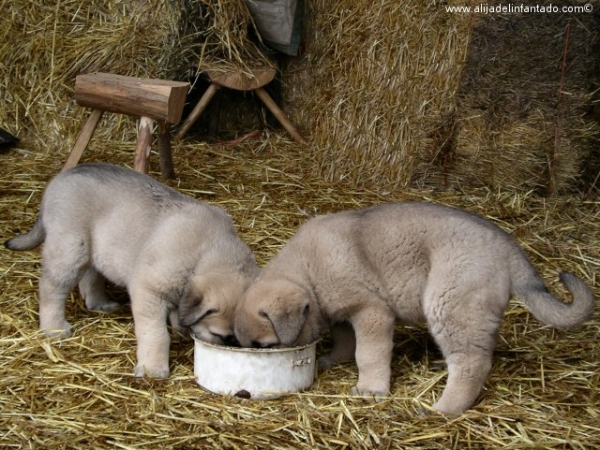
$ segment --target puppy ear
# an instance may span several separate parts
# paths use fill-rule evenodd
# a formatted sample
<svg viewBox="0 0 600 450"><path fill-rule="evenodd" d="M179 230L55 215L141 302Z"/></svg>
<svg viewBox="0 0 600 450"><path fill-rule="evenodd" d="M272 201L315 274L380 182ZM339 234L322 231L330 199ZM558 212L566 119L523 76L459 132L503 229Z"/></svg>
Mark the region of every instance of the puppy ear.
<svg viewBox="0 0 600 450"><path fill-rule="evenodd" d="M189 327L193 325L210 312L203 304L203 300L202 296L194 292L194 290L189 288L185 289L178 306L178 311L179 325L183 327Z"/></svg>
<svg viewBox="0 0 600 450"><path fill-rule="evenodd" d="M268 311L260 310L258 314L269 320L281 344L290 346L295 344L301 333L308 317L309 307L308 301L305 300L286 304L284 308Z"/></svg>

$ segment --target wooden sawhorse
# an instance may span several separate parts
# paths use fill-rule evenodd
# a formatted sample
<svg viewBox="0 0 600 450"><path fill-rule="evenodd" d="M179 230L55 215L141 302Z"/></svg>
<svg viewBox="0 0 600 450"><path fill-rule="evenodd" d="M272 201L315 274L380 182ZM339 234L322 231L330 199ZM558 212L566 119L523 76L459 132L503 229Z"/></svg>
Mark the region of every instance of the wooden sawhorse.
<svg viewBox="0 0 600 450"><path fill-rule="evenodd" d="M146 79L103 73L77 75L75 87L75 99L79 105L91 108L92 112L79 134L63 168L64 170L77 165L95 130L104 111L140 117L140 122L134 160L134 169L144 173L148 172L148 160L152 143L152 129L155 120L158 125L158 140L161 175L166 178L175 178L171 152L170 126L175 125L180 122L190 83L155 79Z"/></svg>
<svg viewBox="0 0 600 450"><path fill-rule="evenodd" d="M254 92L273 114L296 142L306 145L306 141L302 137L295 127L267 92L265 91L264 86L273 80L277 71L273 68L267 68L265 69L257 69L246 71L240 70L227 72L211 71L206 72L211 83L193 110L183 124L177 136L179 140L182 138L206 108L214 96L220 88L226 88L243 91L250 91Z"/></svg>

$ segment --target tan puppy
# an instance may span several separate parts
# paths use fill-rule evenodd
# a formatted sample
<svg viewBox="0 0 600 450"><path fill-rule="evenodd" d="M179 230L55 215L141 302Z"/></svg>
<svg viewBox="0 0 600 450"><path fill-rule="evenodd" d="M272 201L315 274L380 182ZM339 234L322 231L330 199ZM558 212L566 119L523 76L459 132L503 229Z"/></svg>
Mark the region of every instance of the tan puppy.
<svg viewBox="0 0 600 450"><path fill-rule="evenodd" d="M39 285L40 327L47 335L65 337L71 335L71 327L65 317L65 304L70 291L78 285L88 309L110 311L120 306L107 298L104 287L105 278L119 286L128 287L137 341L137 365L134 370L135 376L169 377L169 338L166 316L170 316L172 327L180 331L188 326L199 339L220 343L233 339L233 315L236 303L258 271L253 254L237 236L231 220L223 210L197 201L174 190L145 175L126 168L105 164L87 164L62 172L52 180L45 191L38 220L30 233L6 241L6 247L13 250L30 250L44 242L41 280Z"/></svg>
<svg viewBox="0 0 600 450"><path fill-rule="evenodd" d="M382 396L389 392L394 325L397 319L405 324L426 321L448 364L448 381L441 398L432 406L443 413L459 413L469 408L475 401L491 368L491 360L503 314L512 293L524 301L539 320L560 329L575 328L588 319L594 308L593 294L583 281L572 275L563 273L560 277L574 297L572 305L564 304L547 291L542 280L513 238L489 221L457 209L425 203L398 203L317 217L302 226L298 232L261 272L259 277L246 292L236 311L235 333L242 346L291 346L305 344L315 340L332 324L333 350L324 363L333 363L355 355L359 375L354 394Z"/></svg>

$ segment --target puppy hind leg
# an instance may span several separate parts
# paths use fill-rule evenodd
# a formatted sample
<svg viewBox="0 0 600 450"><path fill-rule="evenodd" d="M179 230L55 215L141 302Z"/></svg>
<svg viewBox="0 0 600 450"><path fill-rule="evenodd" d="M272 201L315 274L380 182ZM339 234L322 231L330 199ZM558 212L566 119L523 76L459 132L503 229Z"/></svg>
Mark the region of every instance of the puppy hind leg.
<svg viewBox="0 0 600 450"><path fill-rule="evenodd" d="M505 308L509 298L509 283L503 272L480 264L475 271L463 270L459 272L446 270L430 275L437 282L430 285L424 296L424 310L430 331L446 360L448 371L447 382L441 396L432 408L447 414L459 414L470 408L476 401L484 385L492 366L492 358Z"/></svg>
<svg viewBox="0 0 600 450"><path fill-rule="evenodd" d="M65 338L71 336L71 325L65 318L66 302L70 292L74 286L58 283L51 277L43 273L39 283L39 326L46 336L50 337Z"/></svg>
<svg viewBox="0 0 600 450"><path fill-rule="evenodd" d="M460 414L468 409L474 404L482 389L489 373L491 369L491 356L486 355L468 354L463 354L457 353L447 357L448 371L448 376L447 383L441 397L433 406L434 409L442 413L449 414Z"/></svg>
<svg viewBox="0 0 600 450"><path fill-rule="evenodd" d="M459 414L470 408L476 401L484 385L492 366L492 357L496 339L497 328L490 330L483 330L466 327L459 330L455 328L452 332L445 335L441 334L434 336L438 345L445 356L448 370L447 382L441 396L432 407L440 412L447 414ZM486 320L482 318L482 323Z"/></svg>
<svg viewBox="0 0 600 450"><path fill-rule="evenodd" d="M121 305L117 302L111 301L106 294L105 283L104 277L92 267L88 267L85 271L79 283L79 290L82 297L85 300L86 308L91 311L99 311L110 312L119 309Z"/></svg>
<svg viewBox="0 0 600 450"><path fill-rule="evenodd" d="M317 360L320 368L328 369L341 362L353 360L355 356L356 344L356 340L353 328L350 324L346 322L332 324L330 331L332 342L332 348L330 353L322 356Z"/></svg>
<svg viewBox="0 0 600 450"><path fill-rule="evenodd" d="M58 236L48 233L42 254L42 272L39 284L39 311L40 329L44 330L45 334L52 337L67 337L71 335L71 326L67 321L65 317L66 302L70 292L74 289L83 274L84 269L88 261L87 247L84 241L80 240L75 236Z"/></svg>

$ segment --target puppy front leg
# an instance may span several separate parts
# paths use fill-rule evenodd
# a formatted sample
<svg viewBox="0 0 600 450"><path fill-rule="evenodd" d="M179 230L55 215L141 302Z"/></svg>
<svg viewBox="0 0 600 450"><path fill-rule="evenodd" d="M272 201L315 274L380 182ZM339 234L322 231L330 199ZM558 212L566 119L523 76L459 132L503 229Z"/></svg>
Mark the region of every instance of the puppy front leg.
<svg viewBox="0 0 600 450"><path fill-rule="evenodd" d="M332 349L330 353L321 357L318 359L319 367L327 369L332 367L338 363L351 360L355 357L356 341L354 331L351 325L346 322L332 324L330 331L332 340Z"/></svg>
<svg viewBox="0 0 600 450"><path fill-rule="evenodd" d="M137 343L137 364L134 369L134 376L139 377L149 376L156 378L169 378L169 357L170 339L167 327L168 305L149 290L139 287L130 290L131 304Z"/></svg>
<svg viewBox="0 0 600 450"><path fill-rule="evenodd" d="M351 320L356 336L356 349L355 353L359 376L357 384L351 391L353 395L360 395L382 397L389 394L391 371L391 363L393 347L393 336L395 319L392 312L384 308L376 309L371 306L356 314Z"/></svg>
<svg viewBox="0 0 600 450"><path fill-rule="evenodd" d="M117 302L110 301L106 293L104 277L92 267L88 267L79 282L79 288L81 296L84 298L87 309L91 311L99 311L110 312L119 309L121 305Z"/></svg>
<svg viewBox="0 0 600 450"><path fill-rule="evenodd" d="M188 330L184 327L180 326L179 321L179 316L177 308L174 307L168 311L171 334L171 338L172 342L179 342L183 339L188 339L190 335Z"/></svg>

